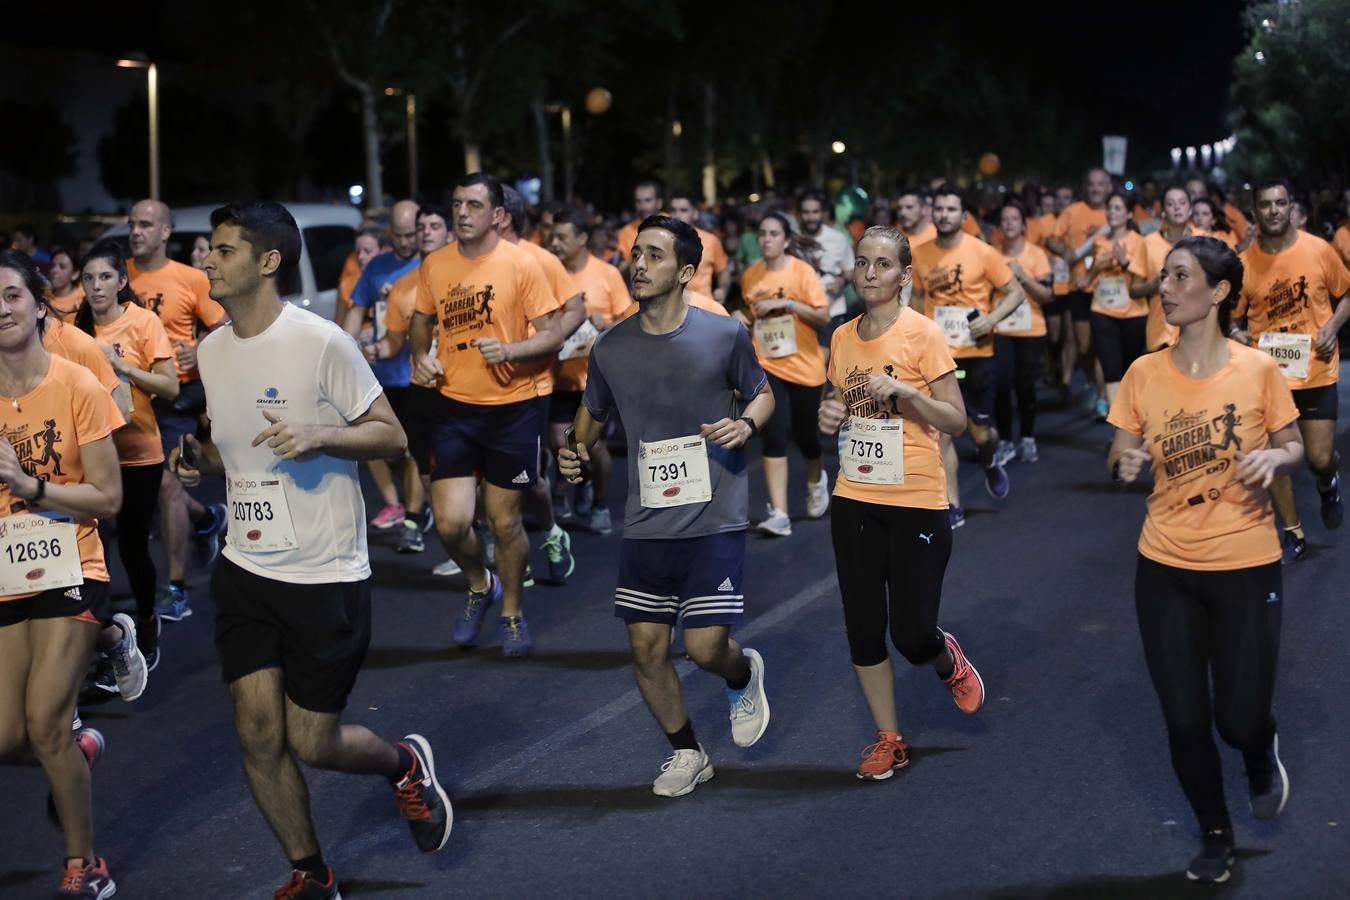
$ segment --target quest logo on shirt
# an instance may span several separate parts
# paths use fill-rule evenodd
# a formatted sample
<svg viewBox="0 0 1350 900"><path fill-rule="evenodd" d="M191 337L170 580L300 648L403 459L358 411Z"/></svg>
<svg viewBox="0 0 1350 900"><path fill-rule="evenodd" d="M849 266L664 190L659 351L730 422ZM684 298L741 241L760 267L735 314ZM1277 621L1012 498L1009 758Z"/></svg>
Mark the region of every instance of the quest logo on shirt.
<svg viewBox="0 0 1350 900"><path fill-rule="evenodd" d="M256 400L255 405L259 407L286 407L289 402L285 399L280 397L279 389L275 387L267 387L263 393L263 396Z"/></svg>

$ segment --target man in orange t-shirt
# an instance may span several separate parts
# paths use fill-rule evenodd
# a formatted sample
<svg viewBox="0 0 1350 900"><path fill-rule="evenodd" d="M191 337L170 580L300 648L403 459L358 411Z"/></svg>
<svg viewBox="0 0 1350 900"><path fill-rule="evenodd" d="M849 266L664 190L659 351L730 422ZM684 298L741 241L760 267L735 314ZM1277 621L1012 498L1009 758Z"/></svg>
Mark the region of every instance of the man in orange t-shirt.
<svg viewBox="0 0 1350 900"><path fill-rule="evenodd" d="M1092 294L1074 288L1086 278L1095 236L1106 226L1106 200L1112 189L1111 176L1100 167L1088 170L1085 181L1085 200L1072 203L1059 215L1054 235L1045 238L1045 249L1059 258L1069 271L1066 282L1061 286L1057 271L1055 281L1057 294L1064 294L1065 312L1072 322L1073 334L1077 349L1077 365L1084 373L1088 388L1083 407L1094 410L1098 399L1096 366L1092 351L1091 316ZM1071 376L1068 372L1066 382Z"/></svg>
<svg viewBox="0 0 1350 900"><path fill-rule="evenodd" d="M731 278L728 259L721 241L715 234L698 227L699 212L690 193L674 193L670 199L670 212L673 217L694 227L703 245L702 260L687 288L695 292L710 295L718 302L725 304Z"/></svg>
<svg viewBox="0 0 1350 900"><path fill-rule="evenodd" d="M174 361L180 384L179 396L173 403L156 397L153 404L165 456L178 445L183 435L197 435L200 415L205 412L205 396L197 369L196 328L199 321L208 331L217 327L227 318L224 309L209 296L210 285L205 272L167 258L167 244L173 228L171 210L159 200L142 200L133 206L128 221L131 256L127 263L129 283L145 308L158 315L174 349ZM157 612L165 621L176 622L191 614L185 584L190 542L195 539L207 564L214 559L219 534L227 521L223 504L206 508L185 491L176 476L166 469L161 477L160 512L169 572L169 587Z"/></svg>
<svg viewBox="0 0 1350 900"><path fill-rule="evenodd" d="M473 172L458 180L452 203L456 241L428 255L422 264L410 336L416 383L439 387L441 412L435 419L432 499L437 529L454 559L467 576L470 595L451 632L457 644L467 646L477 643L489 605L501 601L502 654L522 657L533 650L521 603L528 544L522 523L523 496L537 480L539 443L537 360L554 357L564 342L558 303L540 266L522 249L501 239L498 228L506 213L504 192L496 178ZM482 478L486 516L494 535L499 576L488 571L472 527L478 477Z"/></svg>
<svg viewBox="0 0 1350 900"><path fill-rule="evenodd" d="M987 491L997 499L1005 499L1010 489L1006 471L995 459L999 436L993 420L996 382L993 333L997 324L1014 312L1027 298L1001 253L983 242L964 233L961 226L964 216L964 201L955 187L946 184L933 193L933 221L938 237L913 252L913 290L910 306L936 320L953 352L968 418L968 431L978 447ZM942 449L953 523L963 520L958 481L958 460L951 437L944 435Z"/></svg>
<svg viewBox="0 0 1350 900"><path fill-rule="evenodd" d="M655 179L647 178L636 183L633 190L633 202L635 219L620 228L617 235L617 249L621 259L621 274L627 275L627 270L631 260L631 252L640 223L649 216L660 213L664 206L664 189L661 183Z"/></svg>
<svg viewBox="0 0 1350 900"><path fill-rule="evenodd" d="M1338 404L1339 347L1337 334L1350 316L1350 304L1343 299L1350 290L1350 273L1334 249L1323 240L1290 226L1292 191L1287 181L1277 179L1258 183L1253 196L1259 237L1241 256L1244 268L1243 290L1234 315L1234 338L1262 349L1275 358L1293 391L1308 467L1316 475L1324 527L1338 529L1344 516L1338 476L1339 456L1334 447ZM1288 534L1284 540L1288 557L1301 557L1304 539L1290 477L1280 476L1270 485L1271 498Z"/></svg>

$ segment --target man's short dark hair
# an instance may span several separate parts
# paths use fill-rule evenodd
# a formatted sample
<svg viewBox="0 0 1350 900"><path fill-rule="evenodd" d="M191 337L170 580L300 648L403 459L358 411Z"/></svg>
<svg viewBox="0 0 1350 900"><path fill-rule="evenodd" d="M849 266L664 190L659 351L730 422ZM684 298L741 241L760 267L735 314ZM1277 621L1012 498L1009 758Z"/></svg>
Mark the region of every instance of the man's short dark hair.
<svg viewBox="0 0 1350 900"><path fill-rule="evenodd" d="M915 196L922 203L927 193L926 190L917 186L909 186L901 189L896 196L897 201L905 196Z"/></svg>
<svg viewBox="0 0 1350 900"><path fill-rule="evenodd" d="M578 235L583 233L588 234L592 231L592 226L588 216L580 209L559 209L554 214L553 224L555 228L560 225L566 224L572 226Z"/></svg>
<svg viewBox="0 0 1350 900"><path fill-rule="evenodd" d="M478 185L482 185L486 187L492 207L505 207L505 201L503 189L499 181L492 176L481 172L475 172L461 176L454 185L458 188L466 188Z"/></svg>
<svg viewBox="0 0 1350 900"><path fill-rule="evenodd" d="M644 178L635 183L633 189L634 194L639 189L646 187L653 188L659 198L665 199L664 186L660 180L653 178Z"/></svg>
<svg viewBox="0 0 1350 900"><path fill-rule="evenodd" d="M958 200L963 211L965 210L965 200L959 189L955 185L950 182L944 182L932 191L932 196L935 201L938 197L955 196Z"/></svg>
<svg viewBox="0 0 1350 900"><path fill-rule="evenodd" d="M640 223L637 234L649 229L661 229L671 233L674 239L676 260L679 267L690 265L696 270L702 262L703 248L702 242L694 228L680 220L666 215L654 215L646 218Z"/></svg>
<svg viewBox="0 0 1350 900"><path fill-rule="evenodd" d="M426 200L417 200L418 210L414 220L429 216L438 216L449 225L452 221L452 218L447 209L441 204L437 202Z"/></svg>
<svg viewBox="0 0 1350 900"><path fill-rule="evenodd" d="M511 186L502 187L503 199L502 205L510 219L513 229L517 236L523 239L527 236L529 229L529 218L526 204L522 195Z"/></svg>
<svg viewBox="0 0 1350 900"><path fill-rule="evenodd" d="M683 186L671 191L669 196L664 198L668 203L672 203L677 199L684 199L690 202L690 206L698 207L699 196L696 192L686 189Z"/></svg>
<svg viewBox="0 0 1350 900"><path fill-rule="evenodd" d="M1295 190L1291 181L1283 177L1271 177L1257 181L1252 192L1252 201L1254 206L1257 199L1262 192L1278 187L1284 188L1291 201L1294 199Z"/></svg>
<svg viewBox="0 0 1350 900"><path fill-rule="evenodd" d="M280 252L281 262L273 276L283 283L298 265L302 247L300 231L291 213L283 204L270 201L247 202L234 202L218 208L211 213L210 222L213 229L226 224L238 226L245 240L253 246L255 258L260 258L263 253L273 250Z"/></svg>
<svg viewBox="0 0 1350 900"><path fill-rule="evenodd" d="M809 188L802 191L798 197L798 207L800 208L801 204L809 200L814 200L821 205L823 211L827 209L827 201L824 193L818 189L814 188Z"/></svg>

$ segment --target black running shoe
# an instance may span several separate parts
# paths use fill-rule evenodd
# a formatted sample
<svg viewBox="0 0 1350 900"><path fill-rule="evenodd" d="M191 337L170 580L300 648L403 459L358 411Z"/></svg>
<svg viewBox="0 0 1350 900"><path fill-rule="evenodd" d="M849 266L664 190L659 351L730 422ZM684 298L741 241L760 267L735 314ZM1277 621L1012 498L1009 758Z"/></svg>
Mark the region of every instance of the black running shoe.
<svg viewBox="0 0 1350 900"><path fill-rule="evenodd" d="M431 853L442 849L448 840L453 824L453 811L450 800L436 777L433 754L429 742L419 734L408 734L400 744L414 759L414 765L395 786L396 795L400 813L408 822L416 844L422 852Z"/></svg>
<svg viewBox="0 0 1350 900"><path fill-rule="evenodd" d="M1287 773L1278 755L1278 735L1276 735L1269 750L1247 760L1247 773L1252 813L1256 818L1266 820L1276 818L1283 810L1288 800L1290 784Z"/></svg>
<svg viewBox="0 0 1350 900"><path fill-rule="evenodd" d="M1231 869L1235 862L1233 833L1230 828L1212 830L1204 834L1201 852L1192 860L1186 872L1188 880L1205 883L1224 883L1231 877Z"/></svg>
<svg viewBox="0 0 1350 900"><path fill-rule="evenodd" d="M1319 478L1317 487L1321 500L1321 517L1324 527L1330 530L1338 529L1342 524L1344 513L1344 505L1339 490L1339 476L1335 475L1328 486L1324 488Z"/></svg>

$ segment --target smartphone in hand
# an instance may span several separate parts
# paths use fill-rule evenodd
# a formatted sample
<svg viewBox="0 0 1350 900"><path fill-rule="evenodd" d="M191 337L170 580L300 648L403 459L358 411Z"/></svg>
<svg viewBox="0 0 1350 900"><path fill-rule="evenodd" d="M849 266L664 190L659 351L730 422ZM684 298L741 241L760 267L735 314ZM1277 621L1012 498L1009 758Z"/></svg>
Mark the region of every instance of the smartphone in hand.
<svg viewBox="0 0 1350 900"><path fill-rule="evenodd" d="M565 430L563 435L564 443L567 449L573 453L579 455L578 444L575 433L575 429L573 425L568 425ZM591 475L590 464L588 461L583 461L581 465L581 471L580 475L583 482L589 480Z"/></svg>
<svg viewBox="0 0 1350 900"><path fill-rule="evenodd" d="M189 443L186 435L180 435L178 447L179 451L179 467L189 469L198 469L198 462L195 445Z"/></svg>

